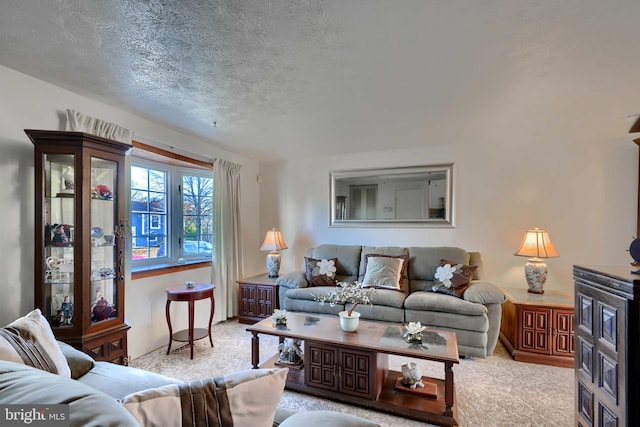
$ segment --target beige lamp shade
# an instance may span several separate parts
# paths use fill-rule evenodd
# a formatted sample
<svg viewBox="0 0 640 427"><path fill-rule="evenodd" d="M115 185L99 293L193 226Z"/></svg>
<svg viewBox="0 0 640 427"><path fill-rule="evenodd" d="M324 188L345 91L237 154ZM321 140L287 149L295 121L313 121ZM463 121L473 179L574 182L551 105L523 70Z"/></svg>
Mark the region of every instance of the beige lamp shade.
<svg viewBox="0 0 640 427"><path fill-rule="evenodd" d="M262 251L271 251L267 255L267 268L269 277L278 277L281 260L281 257L278 251L281 250L287 249L287 246L283 239L280 231L273 228L267 232L264 241L260 249Z"/></svg>
<svg viewBox="0 0 640 427"><path fill-rule="evenodd" d="M526 231L519 248L514 255L536 258L544 258L557 257L559 256L552 243L551 242L548 232L538 228L534 228Z"/></svg>
<svg viewBox="0 0 640 427"><path fill-rule="evenodd" d="M549 235L547 231L537 228L527 230L523 238L519 248L514 255L521 256L530 257L525 265L525 276L529 287L528 291L532 293L544 293L544 286L546 282L548 273L548 269L546 264L542 258L547 258L559 256L552 244Z"/></svg>
<svg viewBox="0 0 640 427"><path fill-rule="evenodd" d="M286 244L283 239L282 235L280 231L274 228L270 229L272 230L267 231L264 241L260 249L262 251L274 251L283 250L288 248Z"/></svg>

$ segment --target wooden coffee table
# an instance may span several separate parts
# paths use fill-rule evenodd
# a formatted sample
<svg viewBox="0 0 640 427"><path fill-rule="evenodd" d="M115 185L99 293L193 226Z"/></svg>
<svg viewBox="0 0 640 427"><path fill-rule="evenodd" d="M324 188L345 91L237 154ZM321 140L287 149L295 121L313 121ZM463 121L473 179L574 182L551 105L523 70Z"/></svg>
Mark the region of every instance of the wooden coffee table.
<svg viewBox="0 0 640 427"><path fill-rule="evenodd" d="M458 417L454 381L453 364L459 363L457 344L455 333L428 328L424 333L422 343L407 343L402 337L405 328L400 324L360 320L357 332L345 332L341 330L337 316L296 313L288 313L286 325L274 325L270 317L246 328L252 333L252 365L254 369L273 367L278 360L277 353L260 366L259 334L278 336L282 340L286 337L304 340L304 363L302 368L290 367L286 385L287 389L373 409L443 426L456 426ZM402 374L388 369L388 354L444 363L444 380L430 377L423 377L424 388L411 389L401 384Z"/></svg>

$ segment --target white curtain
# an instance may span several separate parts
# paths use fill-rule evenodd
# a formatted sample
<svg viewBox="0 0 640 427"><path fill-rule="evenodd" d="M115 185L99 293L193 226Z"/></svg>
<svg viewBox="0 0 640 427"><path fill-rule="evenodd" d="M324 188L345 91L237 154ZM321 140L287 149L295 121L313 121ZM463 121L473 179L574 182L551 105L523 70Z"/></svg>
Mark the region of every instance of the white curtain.
<svg viewBox="0 0 640 427"><path fill-rule="evenodd" d="M240 174L241 166L222 159L215 159L214 164L214 230L215 254L213 262L214 266L212 280L216 287L215 292L216 307L214 317L215 322L222 321L238 315L238 295L236 282L239 278L243 267L241 240L241 233L239 208Z"/></svg>
<svg viewBox="0 0 640 427"><path fill-rule="evenodd" d="M68 131L74 131L83 132L132 145L133 132L130 130L109 122L88 116L84 114L71 109L66 109L67 120L66 127Z"/></svg>

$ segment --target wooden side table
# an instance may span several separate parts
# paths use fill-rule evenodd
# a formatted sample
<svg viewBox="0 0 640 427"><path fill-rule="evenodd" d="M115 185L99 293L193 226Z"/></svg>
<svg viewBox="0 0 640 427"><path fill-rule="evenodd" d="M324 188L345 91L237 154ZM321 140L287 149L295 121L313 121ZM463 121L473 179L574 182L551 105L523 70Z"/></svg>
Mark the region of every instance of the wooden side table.
<svg viewBox="0 0 640 427"><path fill-rule="evenodd" d="M167 299L165 311L169 332L169 343L166 355L170 352L172 341L188 342L190 347L190 354L192 360L193 358L193 342L208 336L210 341L211 347L213 347L211 332L211 326L214 313L214 294L215 284L200 283L191 288L184 286L166 289ZM189 318L188 329L173 333L170 316L170 305L172 301L187 301L189 305L188 308L188 314ZM210 298L211 302L210 315L207 329L201 328L194 328L194 304L196 300L200 300Z"/></svg>
<svg viewBox="0 0 640 427"><path fill-rule="evenodd" d="M254 323L272 315L274 309L279 308L277 278L271 278L265 273L255 276L238 280L238 310L240 323Z"/></svg>
<svg viewBox="0 0 640 427"><path fill-rule="evenodd" d="M514 360L564 367L574 367L575 339L575 326L574 301L572 297L559 291L547 290L542 294L529 293L526 288L502 288L508 300L502 306L502 315L500 331L500 339Z"/></svg>

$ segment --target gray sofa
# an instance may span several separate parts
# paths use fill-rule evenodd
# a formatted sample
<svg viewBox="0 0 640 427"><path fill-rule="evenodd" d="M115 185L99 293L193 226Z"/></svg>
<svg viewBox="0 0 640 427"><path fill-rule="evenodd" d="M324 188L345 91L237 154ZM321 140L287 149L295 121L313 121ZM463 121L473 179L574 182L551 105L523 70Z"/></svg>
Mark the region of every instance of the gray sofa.
<svg viewBox="0 0 640 427"><path fill-rule="evenodd" d="M119 401L129 394L173 384L184 384L178 380L139 369L105 362L97 362L87 355L62 342L58 342L71 371L71 378L66 377L12 361L0 360L0 405L68 405L68 425L82 427L134 427L139 426L138 422ZM277 407L273 426L294 427L313 425L322 427L337 426L364 427L379 427L379 424L351 415L326 411L296 412ZM211 419L207 423L199 419L195 425L217 425L217 419ZM221 425L230 425L229 420L223 419ZM163 422L163 427L170 425Z"/></svg>
<svg viewBox="0 0 640 427"><path fill-rule="evenodd" d="M319 259L337 259L336 281L343 282L363 281L365 273L365 259L368 254L378 254L394 256L408 255L408 264L405 281L404 291L378 289L373 297L372 306L359 305L357 309L363 319L401 323L418 322L426 326L455 332L457 336L459 355L484 358L492 354L497 343L501 318L501 305L507 298L495 285L482 280L482 261L480 253L453 247L386 247L337 245L325 244L308 250L304 257ZM327 314L336 314L346 308L339 305L334 306L317 302L314 296L325 294L331 290L332 286L318 286L310 287L304 271L293 271L278 278L280 308L288 311ZM431 291L434 281L434 275L442 259L461 264L477 266L472 282L461 298Z"/></svg>

